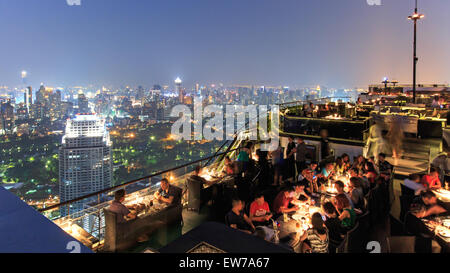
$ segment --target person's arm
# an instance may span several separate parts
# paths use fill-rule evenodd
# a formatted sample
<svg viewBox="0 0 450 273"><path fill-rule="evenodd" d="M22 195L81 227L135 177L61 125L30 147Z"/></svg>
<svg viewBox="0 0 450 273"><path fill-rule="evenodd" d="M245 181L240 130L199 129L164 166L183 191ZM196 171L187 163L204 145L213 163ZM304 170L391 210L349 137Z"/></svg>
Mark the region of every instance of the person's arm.
<svg viewBox="0 0 450 273"><path fill-rule="evenodd" d="M162 196L160 196L160 199L158 199L165 203L170 204L172 204L174 197L175 196L170 195L172 196L170 196L167 198L166 198Z"/></svg>
<svg viewBox="0 0 450 273"><path fill-rule="evenodd" d="M252 229L253 232L255 229L255 227L249 217L244 213L243 216L244 220L249 224Z"/></svg>
<svg viewBox="0 0 450 273"><path fill-rule="evenodd" d="M302 242L306 240L307 238L307 232L306 229L300 238L301 243Z"/></svg>
<svg viewBox="0 0 450 273"><path fill-rule="evenodd" d="M287 213L292 212L298 210L299 207L296 205L290 208L284 207L282 207L280 209L281 213Z"/></svg>
<svg viewBox="0 0 450 273"><path fill-rule="evenodd" d="M338 218L342 221L343 220L347 218L350 218L350 215L348 211L346 210L344 210L339 216Z"/></svg>

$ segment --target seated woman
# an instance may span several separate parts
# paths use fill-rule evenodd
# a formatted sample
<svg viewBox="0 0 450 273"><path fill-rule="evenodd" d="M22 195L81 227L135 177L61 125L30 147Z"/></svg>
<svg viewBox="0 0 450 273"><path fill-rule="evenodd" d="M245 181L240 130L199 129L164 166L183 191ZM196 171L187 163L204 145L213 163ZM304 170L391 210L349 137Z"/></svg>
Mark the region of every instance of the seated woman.
<svg viewBox="0 0 450 273"><path fill-rule="evenodd" d="M341 222L341 225L348 230L349 230L355 226L356 222L356 215L355 210L351 207L347 197L343 194L338 194L335 199L336 200L335 204L334 204L339 216L338 217Z"/></svg>
<svg viewBox="0 0 450 273"><path fill-rule="evenodd" d="M373 188L375 184L375 179L377 176L377 172L376 172L374 164L368 161L366 161L364 165L364 171L365 171L364 175L368 180L370 183L370 187Z"/></svg>
<svg viewBox="0 0 450 273"><path fill-rule="evenodd" d="M354 162L354 163L352 167L353 168L357 169L360 173L364 173L364 164L366 160L365 159L362 155L359 155Z"/></svg>
<svg viewBox="0 0 450 273"><path fill-rule="evenodd" d="M336 159L335 172L338 174L344 174L346 171L346 165L342 159L341 157L337 157Z"/></svg>
<svg viewBox="0 0 450 273"><path fill-rule="evenodd" d="M126 221L125 217L132 219L136 218L136 212L131 213L129 209L133 209L136 207L134 206L126 206L122 203L125 199L126 194L124 189L120 189L114 193L114 199L109 207L109 210L117 214L117 222L119 223L123 223Z"/></svg>
<svg viewBox="0 0 450 273"><path fill-rule="evenodd" d="M304 233L300 238L300 241L303 242L303 247L302 245L303 252L322 253L328 253L329 238L328 234L328 230L324 222L320 213L313 213L311 220L312 224L312 228L308 229Z"/></svg>
<svg viewBox="0 0 450 273"><path fill-rule="evenodd" d="M270 211L269 204L264 200L264 196L261 192L255 195L255 200L251 203L250 208L250 219L254 225L255 226L264 226L270 224L272 216L272 214Z"/></svg>
<svg viewBox="0 0 450 273"><path fill-rule="evenodd" d="M233 200L232 203L232 208L225 216L227 224L231 227L240 230L249 234L251 234L255 231L255 227L249 217L243 212L244 204L241 200Z"/></svg>

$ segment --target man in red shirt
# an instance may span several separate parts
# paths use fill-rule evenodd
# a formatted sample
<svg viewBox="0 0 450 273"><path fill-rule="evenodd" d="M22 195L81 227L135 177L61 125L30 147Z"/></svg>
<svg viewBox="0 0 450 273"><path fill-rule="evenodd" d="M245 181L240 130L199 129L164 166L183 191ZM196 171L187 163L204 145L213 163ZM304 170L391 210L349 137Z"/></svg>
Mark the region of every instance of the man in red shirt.
<svg viewBox="0 0 450 273"><path fill-rule="evenodd" d="M262 193L258 193L255 197L255 200L251 203L250 208L250 218L254 225L256 226L267 225L270 223L270 219L272 218L272 214L270 211L269 204L264 200L264 196Z"/></svg>
<svg viewBox="0 0 450 273"><path fill-rule="evenodd" d="M280 192L277 196L274 201L273 208L274 213L279 214L281 214L291 212L298 210L298 206L294 206L290 208L289 207L290 204L295 194L295 190L292 186L288 189Z"/></svg>
<svg viewBox="0 0 450 273"><path fill-rule="evenodd" d="M432 167L430 168L430 172L428 175L424 175L421 180L421 183L428 189L437 189L441 188L441 183L439 179L439 174L438 170L434 167Z"/></svg>

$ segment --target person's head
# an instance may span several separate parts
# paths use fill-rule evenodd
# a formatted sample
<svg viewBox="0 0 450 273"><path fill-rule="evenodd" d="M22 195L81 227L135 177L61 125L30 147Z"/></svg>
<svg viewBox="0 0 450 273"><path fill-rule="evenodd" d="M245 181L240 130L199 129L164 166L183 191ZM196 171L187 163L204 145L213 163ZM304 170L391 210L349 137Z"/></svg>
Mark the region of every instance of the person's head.
<svg viewBox="0 0 450 273"><path fill-rule="evenodd" d="M326 129L322 129L320 132L320 136L323 138L329 137L328 136L328 131Z"/></svg>
<svg viewBox="0 0 450 273"><path fill-rule="evenodd" d="M417 183L419 183L421 179L420 175L418 174L412 174L410 175L409 176L409 180L413 181Z"/></svg>
<svg viewBox="0 0 450 273"><path fill-rule="evenodd" d="M324 222L320 213L317 212L313 214L311 218L311 222L313 229L314 229L320 234L324 234L326 231L325 227Z"/></svg>
<svg viewBox="0 0 450 273"><path fill-rule="evenodd" d="M382 153L379 153L378 158L379 162L384 162L386 157L386 154Z"/></svg>
<svg viewBox="0 0 450 273"><path fill-rule="evenodd" d="M241 211L243 209L244 205L242 200L236 199L232 201L232 208L236 210Z"/></svg>
<svg viewBox="0 0 450 273"><path fill-rule="evenodd" d="M317 167L318 166L317 162L313 161L309 164L311 170L315 170Z"/></svg>
<svg viewBox="0 0 450 273"><path fill-rule="evenodd" d="M347 162L346 163L350 161L349 155L345 153L341 155L343 162Z"/></svg>
<svg viewBox="0 0 450 273"><path fill-rule="evenodd" d="M314 108L314 104L311 102L310 101L309 105L312 110Z"/></svg>
<svg viewBox="0 0 450 273"><path fill-rule="evenodd" d="M365 159L363 156L364 155L359 155L357 158L357 162L361 164L364 163Z"/></svg>
<svg viewBox="0 0 450 273"><path fill-rule="evenodd" d="M303 143L303 139L299 137L296 137L295 140L295 142L299 144Z"/></svg>
<svg viewBox="0 0 450 273"><path fill-rule="evenodd" d="M169 183L168 179L164 178L163 178L160 183L161 189L165 191L166 190L169 188Z"/></svg>
<svg viewBox="0 0 450 273"><path fill-rule="evenodd" d="M231 160L229 156L226 156L225 159L225 163L227 164L231 163Z"/></svg>
<svg viewBox="0 0 450 273"><path fill-rule="evenodd" d="M288 138L288 142L291 143L293 142L293 139L290 135Z"/></svg>
<svg viewBox="0 0 450 273"><path fill-rule="evenodd" d="M430 190L428 190L421 193L421 197L425 205L435 205L437 203L437 199L435 194Z"/></svg>
<svg viewBox="0 0 450 273"><path fill-rule="evenodd" d="M327 171L331 171L334 167L333 163L327 163L325 166L325 167Z"/></svg>
<svg viewBox="0 0 450 273"><path fill-rule="evenodd" d="M255 196L255 200L258 204L262 205L265 201L264 198L264 194L261 192L257 193Z"/></svg>
<svg viewBox="0 0 450 273"><path fill-rule="evenodd" d="M196 175L200 175L202 171L202 167L199 165L197 165L194 170L194 174Z"/></svg>
<svg viewBox="0 0 450 273"><path fill-rule="evenodd" d="M121 189L117 190L114 194L114 200L118 202L123 202L125 198L126 193L124 189Z"/></svg>
<svg viewBox="0 0 450 273"><path fill-rule="evenodd" d="M336 189L338 193L343 193L344 191L345 186L343 182L339 180L334 182L335 186L335 190Z"/></svg>
<svg viewBox="0 0 450 273"><path fill-rule="evenodd" d="M350 180L350 185L354 188L358 188L362 187L360 179L359 179L356 177L351 177Z"/></svg>
<svg viewBox="0 0 450 273"><path fill-rule="evenodd" d="M340 209L342 209L346 208L350 206L349 200L345 194L341 193L336 196L336 207Z"/></svg>
<svg viewBox="0 0 450 273"><path fill-rule="evenodd" d="M295 193L295 187L293 186L291 186L287 188L284 192L286 198L288 198L292 197Z"/></svg>
<svg viewBox="0 0 450 273"><path fill-rule="evenodd" d="M430 167L430 173L429 171L430 176L436 177L439 176L439 172L437 167Z"/></svg>
<svg viewBox="0 0 450 273"><path fill-rule="evenodd" d="M336 214L336 210L334 206L331 202L327 201L329 202L326 202L322 205L323 209L323 210L328 217L334 217Z"/></svg>
<svg viewBox="0 0 450 273"><path fill-rule="evenodd" d="M341 157L337 157L336 160L336 164L337 166L341 166L343 163L343 161Z"/></svg>
<svg viewBox="0 0 450 273"><path fill-rule="evenodd" d="M296 184L295 187L295 192L299 193L304 191L305 187L306 187L305 183L302 183L300 182Z"/></svg>

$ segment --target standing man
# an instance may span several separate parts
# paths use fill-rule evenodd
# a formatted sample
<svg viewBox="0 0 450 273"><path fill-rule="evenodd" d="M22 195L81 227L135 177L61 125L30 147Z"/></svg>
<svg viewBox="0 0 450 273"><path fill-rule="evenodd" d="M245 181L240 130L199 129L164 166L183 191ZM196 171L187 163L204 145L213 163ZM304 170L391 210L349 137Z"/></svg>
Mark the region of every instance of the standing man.
<svg viewBox="0 0 450 273"><path fill-rule="evenodd" d="M297 176L301 174L304 169L306 168L306 158L307 148L305 143L302 138L296 137L296 151L295 156L297 172Z"/></svg>

